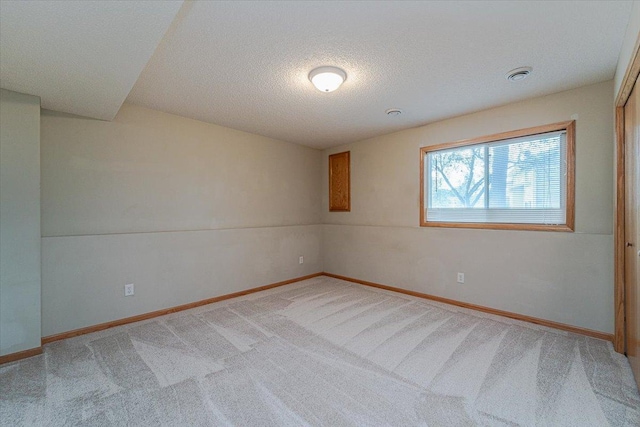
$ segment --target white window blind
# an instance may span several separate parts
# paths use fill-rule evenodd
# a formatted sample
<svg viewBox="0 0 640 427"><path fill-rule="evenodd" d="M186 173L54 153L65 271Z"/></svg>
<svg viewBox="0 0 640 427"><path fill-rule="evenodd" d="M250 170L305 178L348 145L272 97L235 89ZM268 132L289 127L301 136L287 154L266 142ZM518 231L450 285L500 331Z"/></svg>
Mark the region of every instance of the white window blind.
<svg viewBox="0 0 640 427"><path fill-rule="evenodd" d="M566 224L567 175L566 152L566 130L510 139L427 152L425 162L426 221L431 222L534 224L557 225Z"/></svg>

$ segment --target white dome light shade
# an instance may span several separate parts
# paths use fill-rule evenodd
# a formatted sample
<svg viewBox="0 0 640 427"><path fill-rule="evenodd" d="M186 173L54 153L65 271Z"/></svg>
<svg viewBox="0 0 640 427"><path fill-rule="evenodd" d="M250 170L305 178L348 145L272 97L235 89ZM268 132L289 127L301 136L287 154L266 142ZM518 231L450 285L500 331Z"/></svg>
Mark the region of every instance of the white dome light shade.
<svg viewBox="0 0 640 427"><path fill-rule="evenodd" d="M323 92L332 92L339 88L346 79L346 73L342 70L336 67L324 66L312 70L309 75L309 79L317 89Z"/></svg>

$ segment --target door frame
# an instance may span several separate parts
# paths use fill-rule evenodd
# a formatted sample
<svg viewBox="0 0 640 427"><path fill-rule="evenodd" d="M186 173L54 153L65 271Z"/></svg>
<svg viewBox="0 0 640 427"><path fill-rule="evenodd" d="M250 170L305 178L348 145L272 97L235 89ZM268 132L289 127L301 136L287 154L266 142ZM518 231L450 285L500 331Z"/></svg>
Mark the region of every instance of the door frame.
<svg viewBox="0 0 640 427"><path fill-rule="evenodd" d="M614 245L614 340L613 344L616 352L625 353L625 238L625 142L624 109L635 83L640 73L640 35L637 40L629 63L615 101L615 136L616 140L615 147L616 185L615 192Z"/></svg>

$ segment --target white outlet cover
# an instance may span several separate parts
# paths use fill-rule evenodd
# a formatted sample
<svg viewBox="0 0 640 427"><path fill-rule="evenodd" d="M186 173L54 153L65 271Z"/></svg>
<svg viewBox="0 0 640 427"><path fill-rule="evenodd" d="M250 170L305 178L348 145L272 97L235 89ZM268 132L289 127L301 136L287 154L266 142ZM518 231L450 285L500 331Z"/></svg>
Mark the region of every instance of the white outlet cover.
<svg viewBox="0 0 640 427"><path fill-rule="evenodd" d="M299 258L299 264L303 264L304 260L304 258L305 257L301 256Z"/></svg>
<svg viewBox="0 0 640 427"><path fill-rule="evenodd" d="M133 296L135 292L134 284L126 284L124 288L124 292L125 296Z"/></svg>
<svg viewBox="0 0 640 427"><path fill-rule="evenodd" d="M464 283L465 280L464 273L458 273L457 276L457 282L460 283Z"/></svg>

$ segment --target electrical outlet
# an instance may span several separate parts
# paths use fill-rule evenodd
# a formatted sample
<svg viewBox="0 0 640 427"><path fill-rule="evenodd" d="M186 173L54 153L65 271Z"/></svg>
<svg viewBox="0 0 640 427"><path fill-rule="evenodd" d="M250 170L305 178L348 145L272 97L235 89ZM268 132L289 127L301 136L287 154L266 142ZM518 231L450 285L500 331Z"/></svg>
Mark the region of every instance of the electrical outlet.
<svg viewBox="0 0 640 427"><path fill-rule="evenodd" d="M305 257L301 256L299 258L299 264L303 264L304 262L304 258Z"/></svg>
<svg viewBox="0 0 640 427"><path fill-rule="evenodd" d="M124 295L127 296L133 296L135 291L134 288L134 284L126 284L124 288Z"/></svg>
<svg viewBox="0 0 640 427"><path fill-rule="evenodd" d="M457 282L463 284L465 281L465 277L464 273L457 272Z"/></svg>

